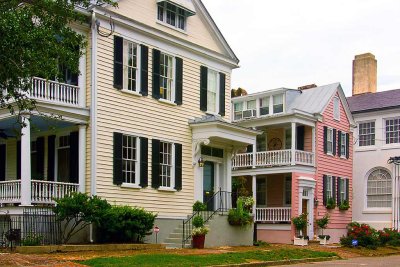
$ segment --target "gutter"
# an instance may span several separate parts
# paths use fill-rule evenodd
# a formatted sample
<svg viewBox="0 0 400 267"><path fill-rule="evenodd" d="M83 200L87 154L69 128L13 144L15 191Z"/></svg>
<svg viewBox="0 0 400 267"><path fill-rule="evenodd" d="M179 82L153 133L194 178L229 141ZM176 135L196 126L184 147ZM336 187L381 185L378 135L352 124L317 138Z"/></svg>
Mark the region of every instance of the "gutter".
<svg viewBox="0 0 400 267"><path fill-rule="evenodd" d="M90 114L91 128L91 165L90 194L95 196L96 192L96 154L97 150L96 143L97 134L96 129L96 122L97 96L97 91L96 93L97 85L96 61L97 47L97 41L96 20L96 16L94 11L92 11L91 29L91 39L92 43L91 56L91 105L90 110L91 110Z"/></svg>

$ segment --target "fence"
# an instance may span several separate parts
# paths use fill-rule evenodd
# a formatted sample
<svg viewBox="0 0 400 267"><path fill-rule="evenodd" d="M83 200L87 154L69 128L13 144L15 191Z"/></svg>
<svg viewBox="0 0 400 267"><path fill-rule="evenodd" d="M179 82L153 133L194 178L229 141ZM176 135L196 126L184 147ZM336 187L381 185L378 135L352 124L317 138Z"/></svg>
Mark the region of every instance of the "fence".
<svg viewBox="0 0 400 267"><path fill-rule="evenodd" d="M40 208L42 209L32 208L25 208L22 215L0 214L0 246L7 247L18 245L51 245L60 244L61 240L61 222L57 220L55 214L50 209Z"/></svg>

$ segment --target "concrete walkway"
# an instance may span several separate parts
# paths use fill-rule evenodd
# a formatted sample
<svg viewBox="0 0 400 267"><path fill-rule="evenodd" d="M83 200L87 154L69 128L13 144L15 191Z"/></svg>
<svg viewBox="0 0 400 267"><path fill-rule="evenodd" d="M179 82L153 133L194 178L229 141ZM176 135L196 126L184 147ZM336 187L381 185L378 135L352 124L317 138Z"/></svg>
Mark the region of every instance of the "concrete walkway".
<svg viewBox="0 0 400 267"><path fill-rule="evenodd" d="M364 257L354 258L346 260L340 260L323 262L317 263L319 262L313 263L302 264L288 265L283 265L289 267L302 267L309 266L316 267L335 266L356 267L354 266L379 267L383 266L387 267L391 267L400 266L400 255L394 255L396 256L374 257Z"/></svg>

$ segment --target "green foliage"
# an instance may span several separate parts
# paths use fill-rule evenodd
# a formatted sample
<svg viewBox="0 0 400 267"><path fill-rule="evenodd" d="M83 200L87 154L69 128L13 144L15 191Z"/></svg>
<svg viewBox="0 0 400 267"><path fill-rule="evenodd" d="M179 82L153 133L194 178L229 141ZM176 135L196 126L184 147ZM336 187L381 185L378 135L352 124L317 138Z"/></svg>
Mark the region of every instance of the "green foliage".
<svg viewBox="0 0 400 267"><path fill-rule="evenodd" d="M400 246L400 234L397 230L393 229L385 228L382 230L378 231L379 240L381 244L381 245Z"/></svg>
<svg viewBox="0 0 400 267"><path fill-rule="evenodd" d="M316 223L318 227L322 229L326 229L329 222L329 214L325 214L322 218L316 220Z"/></svg>
<svg viewBox="0 0 400 267"><path fill-rule="evenodd" d="M32 233L34 234L28 234L26 237L22 238L21 243L22 246L38 246L42 244L43 240L43 236L41 235L36 234Z"/></svg>
<svg viewBox="0 0 400 267"><path fill-rule="evenodd" d="M261 240L258 240L253 243L254 246L258 246L265 247L270 246L270 244L266 242Z"/></svg>
<svg viewBox="0 0 400 267"><path fill-rule="evenodd" d="M98 223L105 213L112 206L105 201L96 196L89 196L85 194L81 193L73 193L70 195L60 199L56 199L56 206L52 209L57 216L58 220L65 221L65 224L62 233L62 243L65 243L69 241L71 237L80 231L91 223Z"/></svg>
<svg viewBox="0 0 400 267"><path fill-rule="evenodd" d="M368 225L366 224L360 224L356 222L353 222L348 224L347 229L347 237L342 237L340 240L341 245L349 247L352 247L352 240L357 240L358 242L358 246L365 247L371 249L375 249L378 247L379 243L379 236L376 230Z"/></svg>
<svg viewBox="0 0 400 267"><path fill-rule="evenodd" d="M23 94L31 89L32 77L37 76L48 79L64 80L60 65L74 73L79 73L78 65L79 59L83 54L86 41L84 36L72 30L69 26L74 23L79 24L87 22L87 17L75 9L76 4L86 7L93 1L89 0L9 0L0 2L0 108L8 108L12 114L25 110L30 111L35 110L35 102ZM100 0L96 3L106 3L116 6L112 0ZM15 106L9 103L11 99L15 99Z"/></svg>
<svg viewBox="0 0 400 267"><path fill-rule="evenodd" d="M334 209L336 206L335 199L331 197L330 196L327 200L326 207L328 209Z"/></svg>
<svg viewBox="0 0 400 267"><path fill-rule="evenodd" d="M343 200L339 206L339 210L343 210L341 211L348 210L350 207L349 202L346 200L344 200L344 202Z"/></svg>
<svg viewBox="0 0 400 267"><path fill-rule="evenodd" d="M197 227L192 230L192 236L206 235L209 231L209 228L202 226L201 227Z"/></svg>
<svg viewBox="0 0 400 267"><path fill-rule="evenodd" d="M134 208L126 206L112 206L111 208L107 209L97 224L97 237L100 242L110 242L114 243L133 242L141 242L145 236L153 227L156 215L141 208Z"/></svg>
<svg viewBox="0 0 400 267"><path fill-rule="evenodd" d="M202 217L198 215L196 216L192 219L192 223L195 228L196 228L204 226L204 221Z"/></svg>
<svg viewBox="0 0 400 267"><path fill-rule="evenodd" d="M240 199L243 203L243 207L248 211L250 211L253 206L255 202L253 197L249 196L241 196L237 199L239 200Z"/></svg>
<svg viewBox="0 0 400 267"><path fill-rule="evenodd" d="M203 203L200 201L196 201L193 205L193 211L196 212L201 211L205 211L207 209L207 205Z"/></svg>
<svg viewBox="0 0 400 267"><path fill-rule="evenodd" d="M234 209L229 210L228 217L228 221L230 225L234 225L245 226L250 225L253 221L253 219L250 213L244 207L243 201L240 197L237 201L237 208L232 208Z"/></svg>
<svg viewBox="0 0 400 267"><path fill-rule="evenodd" d="M249 195L249 191L246 187L246 183L247 181L245 177L244 176L240 176L238 177L233 177L232 180L232 191L235 192L236 192L237 196L247 196Z"/></svg>
<svg viewBox="0 0 400 267"><path fill-rule="evenodd" d="M294 225L296 230L299 231L304 231L307 225L307 214L305 213L303 213L296 217L294 217L292 218L292 222Z"/></svg>

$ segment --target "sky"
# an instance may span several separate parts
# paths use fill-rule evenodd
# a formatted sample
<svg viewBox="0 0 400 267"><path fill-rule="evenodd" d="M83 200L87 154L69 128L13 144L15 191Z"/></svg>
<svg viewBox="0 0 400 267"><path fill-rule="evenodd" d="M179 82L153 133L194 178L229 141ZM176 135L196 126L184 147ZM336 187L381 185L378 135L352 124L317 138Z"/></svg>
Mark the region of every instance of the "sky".
<svg viewBox="0 0 400 267"><path fill-rule="evenodd" d="M400 0L240 0L202 0L227 41L239 59L240 68L233 71L231 88L243 87L250 93L283 87L292 88L314 83L320 85L340 82L347 96L351 96L352 84L352 62L355 55L369 52L375 55L378 62L378 91L394 89L400 89Z"/></svg>

